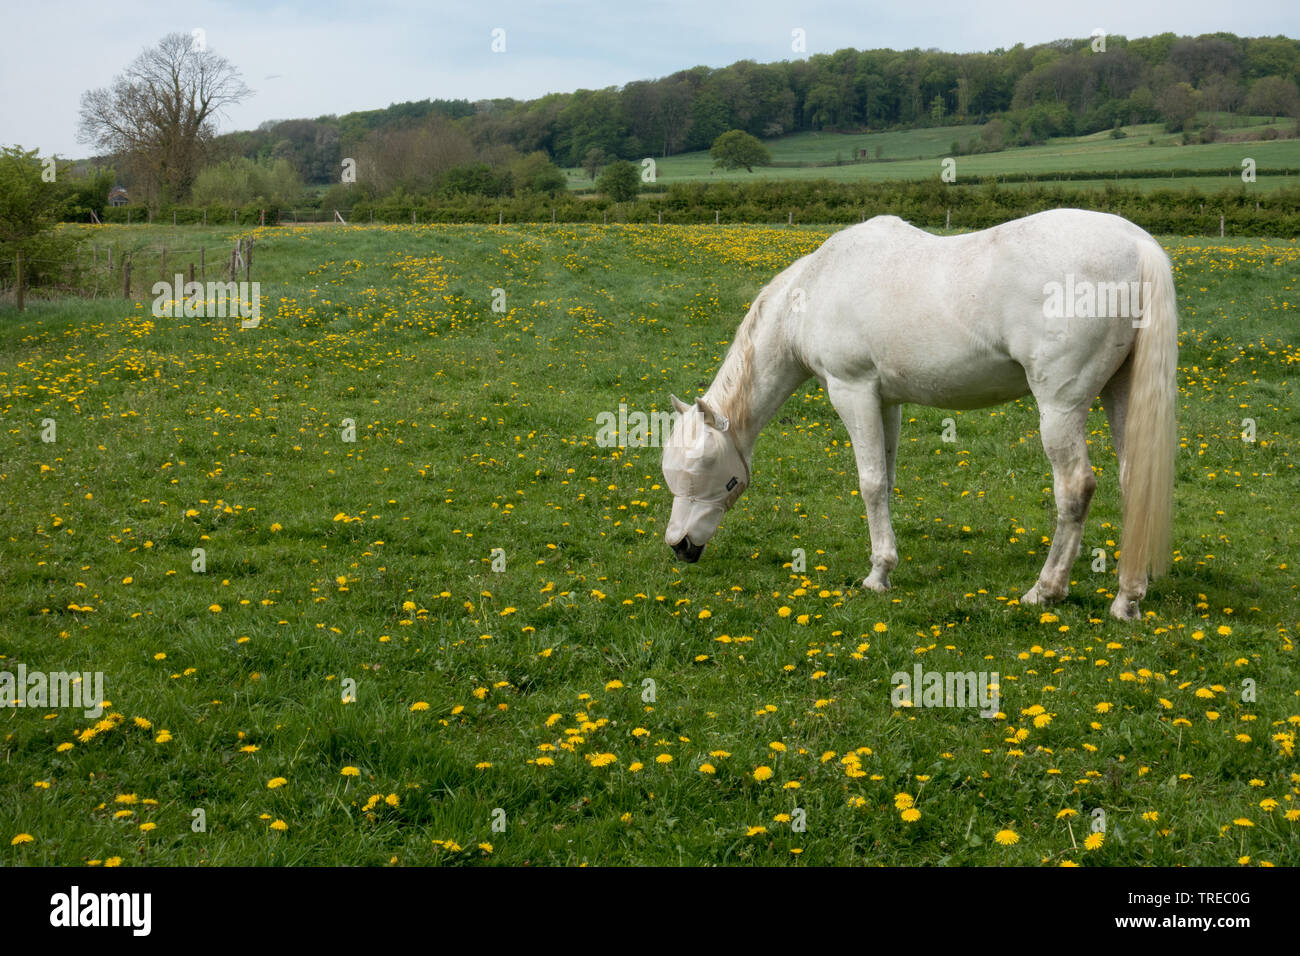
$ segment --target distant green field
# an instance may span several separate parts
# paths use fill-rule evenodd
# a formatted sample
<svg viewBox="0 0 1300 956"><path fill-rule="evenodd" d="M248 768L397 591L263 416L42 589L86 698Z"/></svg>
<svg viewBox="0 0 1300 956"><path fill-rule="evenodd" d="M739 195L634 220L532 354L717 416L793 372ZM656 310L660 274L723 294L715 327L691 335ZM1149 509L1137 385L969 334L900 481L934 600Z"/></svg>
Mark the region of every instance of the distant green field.
<svg viewBox="0 0 1300 956"><path fill-rule="evenodd" d="M715 170L707 150L656 159L656 182L669 183L700 180L821 179L840 181L919 179L939 175L941 159L952 155L952 146L978 136L979 126L968 125L870 134L802 133L766 142L775 163L833 163L842 158L844 165L756 168L754 172ZM1243 158L1253 158L1259 167L1300 166L1300 140L1229 142L1182 146L1180 134L1167 134L1159 123L1125 127L1125 139L1112 139L1108 131L1087 136L1055 139L1044 145L1012 148L998 152L956 157L958 181L999 175L1094 170L1102 174L1135 170L1240 169ZM1187 187L1214 190L1241 186L1240 175L1217 177L1173 177L1169 180L1118 178L1145 189ZM1254 188L1265 193L1296 183L1295 179L1278 176L1259 176ZM571 189L591 188L593 182L582 169L567 170ZM1262 120L1228 130L1232 135L1261 134L1269 126ZM1073 181L1079 187L1097 186L1116 177L1101 175L1094 181ZM859 149L866 149L869 162L851 162Z"/></svg>

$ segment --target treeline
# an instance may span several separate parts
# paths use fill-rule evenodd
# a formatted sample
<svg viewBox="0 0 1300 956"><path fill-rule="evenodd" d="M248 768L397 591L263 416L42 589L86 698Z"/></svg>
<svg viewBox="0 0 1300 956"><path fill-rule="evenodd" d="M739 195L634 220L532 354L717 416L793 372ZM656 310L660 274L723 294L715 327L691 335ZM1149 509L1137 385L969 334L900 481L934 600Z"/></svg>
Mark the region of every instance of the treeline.
<svg viewBox="0 0 1300 956"><path fill-rule="evenodd" d="M360 113L265 123L255 131L229 134L216 140L222 156L290 163L305 184L338 184L344 159L357 160L358 183L374 178L380 194L398 185L416 191L451 168L481 161L497 171L538 152L560 166L596 168L615 158L635 159L708 149L721 133L737 128L762 138L813 130L872 130L999 121L987 149L1041 142L1052 136L1080 135L1140 122L1164 122L1170 131L1186 130L1200 111L1219 124L1235 113L1278 117L1300 115L1300 41L1284 37L1245 38L1226 33L1184 38L1168 33L1146 38L1106 37L1104 53L1090 38L969 54L914 50L846 50L771 64L742 61L717 69L700 66L621 87L552 94L531 100L423 100Z"/></svg>
<svg viewBox="0 0 1300 956"><path fill-rule="evenodd" d="M1145 191L1109 183L1096 190L1033 183L1010 189L991 178L976 185L947 185L938 180L899 182L766 181L673 184L656 193L644 193L635 200L617 203L605 197L583 198L571 194L494 197L462 194L445 199L397 193L375 200L361 200L343 213L350 224L383 223L602 223L802 223L847 224L877 215L896 215L923 227L984 228L1042 210L1066 207L1091 209L1119 214L1156 234L1218 234L1221 215L1227 235L1289 237L1300 234L1300 186L1278 190L1264 196L1244 190L1203 195L1194 189ZM207 222L237 222L256 226L264 210L267 223L292 224L287 210L249 208L209 208ZM186 207L162 211L156 220L191 223L203 221L203 210ZM146 222L147 211L142 206L131 211L133 222ZM113 209L109 221L126 221L127 209Z"/></svg>

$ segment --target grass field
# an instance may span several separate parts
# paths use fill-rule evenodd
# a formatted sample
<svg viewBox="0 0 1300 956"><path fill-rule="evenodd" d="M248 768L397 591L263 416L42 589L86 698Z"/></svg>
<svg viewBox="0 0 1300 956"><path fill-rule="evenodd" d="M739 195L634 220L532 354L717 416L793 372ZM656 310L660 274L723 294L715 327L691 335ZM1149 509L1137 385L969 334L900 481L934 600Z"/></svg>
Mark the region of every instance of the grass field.
<svg viewBox="0 0 1300 956"><path fill-rule="evenodd" d="M1252 157L1259 168L1300 167L1300 140L1261 141L1181 145L1181 134L1167 134L1159 123L1125 127L1126 138L1113 140L1107 131L1086 136L1055 139L1046 144L957 157L957 182L978 181L981 177L1023 173L1098 171L1098 181L1072 181L1081 188L1115 180L1107 172L1139 170L1235 169L1233 176L1182 177L1174 179L1120 179L1143 188L1182 188L1189 185L1209 191L1241 187L1241 160ZM754 171L715 169L707 150L656 159L656 180L661 183L759 179L828 179L836 181L874 181L930 178L939 175L941 159L952 155L952 142L965 143L979 134L980 126L956 126L867 134L801 133L765 142L775 162L835 163L841 157L846 165L794 167L756 167ZM1260 175L1251 189L1265 192L1297 184L1294 177ZM591 188L592 182L582 169L567 170L570 188ZM1226 131L1233 135L1261 133L1269 127L1261 121ZM871 162L850 164L858 149L867 149ZM876 161L876 147L881 149L880 161Z"/></svg>
<svg viewBox="0 0 1300 956"><path fill-rule="evenodd" d="M1144 601L1145 621L1126 626L1107 617L1118 531L1117 469L1103 416L1094 410L1091 446L1099 484L1070 598L1047 614L1014 601L1036 578L1054 522L1050 475L1029 402L965 413L907 407L893 508L902 559L888 596L861 591L869 546L847 434L815 382L799 390L757 442L752 484L698 565L678 565L661 539L669 508L655 448L601 448L595 438L601 412L660 409L707 386L749 302L769 277L826 238L824 228L454 226L261 230L255 256L265 318L255 330L228 319L152 317L149 298L42 302L0 311L0 669L103 671L108 705L99 720L70 709L0 710L0 864L230 864L1300 864L1297 530L1297 247L1295 241L1170 238L1182 318L1175 566ZM998 672L1002 714L990 721L970 710L894 708L892 674L925 669ZM190 229L190 242L227 243L234 234ZM1106 571L1091 570L1092 548L1106 551ZM108 226L95 241L128 241ZM951 416L958 442L940 438Z"/></svg>

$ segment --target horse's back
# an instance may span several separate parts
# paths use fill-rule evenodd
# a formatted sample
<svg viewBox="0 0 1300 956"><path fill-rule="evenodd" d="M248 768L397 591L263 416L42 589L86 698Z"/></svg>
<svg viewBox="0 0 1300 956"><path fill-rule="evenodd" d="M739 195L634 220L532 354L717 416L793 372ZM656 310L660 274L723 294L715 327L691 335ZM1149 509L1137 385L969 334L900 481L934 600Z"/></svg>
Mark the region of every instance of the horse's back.
<svg viewBox="0 0 1300 956"><path fill-rule="evenodd" d="M1089 381L1102 376L1105 382L1127 355L1133 341L1132 323L1053 316L1047 294L1051 284L1128 283L1138 279L1138 243L1152 240L1142 229L1117 216L1079 210L1051 210L975 233L940 238L892 217L878 217L834 235L789 278L788 285L803 288L808 305L802 344L814 375L856 379L875 376L885 400L960 408L988 406L1023 395L1046 377L1065 375L1071 367Z"/></svg>

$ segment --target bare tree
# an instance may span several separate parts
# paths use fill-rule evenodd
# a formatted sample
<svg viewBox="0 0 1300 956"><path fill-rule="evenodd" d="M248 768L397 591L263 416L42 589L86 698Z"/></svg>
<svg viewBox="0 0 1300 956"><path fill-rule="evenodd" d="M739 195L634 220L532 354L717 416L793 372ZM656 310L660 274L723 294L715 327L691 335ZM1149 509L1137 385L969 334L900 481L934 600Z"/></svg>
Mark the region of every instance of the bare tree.
<svg viewBox="0 0 1300 956"><path fill-rule="evenodd" d="M82 95L78 139L114 154L134 172L152 200L176 201L186 197L200 168L205 151L215 134L215 119L224 108L238 103L251 94L236 68L197 39L179 32L166 35L155 47L144 50L114 82L112 87L89 90Z"/></svg>
<svg viewBox="0 0 1300 956"><path fill-rule="evenodd" d="M380 193L386 193L399 186L409 191L420 192L432 189L440 177L451 168L471 163L475 159L472 141L457 125L441 116L432 115L419 125L375 130L371 132L356 150L358 162L358 177L375 188Z"/></svg>

